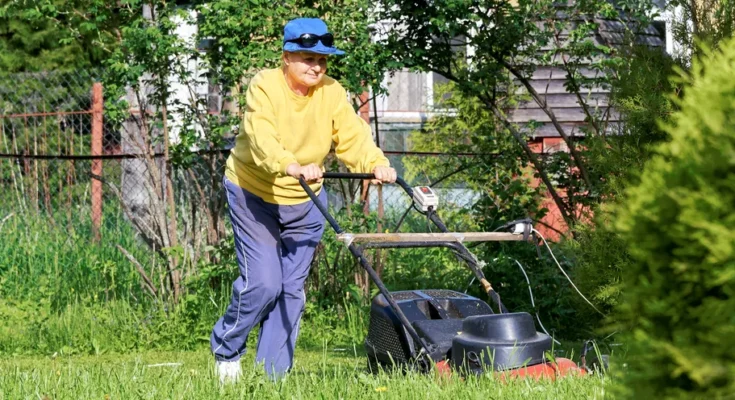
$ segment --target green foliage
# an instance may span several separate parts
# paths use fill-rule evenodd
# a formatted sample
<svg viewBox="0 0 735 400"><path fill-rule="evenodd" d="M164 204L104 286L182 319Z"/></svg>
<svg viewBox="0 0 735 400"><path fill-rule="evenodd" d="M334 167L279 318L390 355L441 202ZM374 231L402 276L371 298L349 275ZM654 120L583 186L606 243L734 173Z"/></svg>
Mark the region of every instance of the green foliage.
<svg viewBox="0 0 735 400"><path fill-rule="evenodd" d="M43 0L27 1L5 0L0 3L0 73L59 70L72 70L95 67L108 56L110 51L116 44L115 31L123 22L115 10L118 6L113 2L102 0Z"/></svg>
<svg viewBox="0 0 735 400"><path fill-rule="evenodd" d="M488 103L505 99L506 90L511 80L503 66L503 62L520 53L531 54L548 40L549 33L542 33L530 17L544 18L551 10L551 2L524 2L518 9L506 1L492 1L481 4L461 0L439 2L430 7L415 7L411 1L401 0L386 1L381 11L381 19L394 22L395 29L386 32L382 41L397 61L412 69L437 72L457 85L457 89L469 96L475 96ZM464 62L458 62L456 52L466 52L467 46L472 46L474 54Z"/></svg>
<svg viewBox="0 0 735 400"><path fill-rule="evenodd" d="M638 47L633 49L626 62L618 67L613 81L611 102L621 114L621 135L596 136L591 134L586 138L584 154L592 171L603 178L598 188L603 203L594 207L594 218L576 227L576 235L563 243L564 253L574 262L573 277L582 292L590 295L592 301L607 314L618 304L622 293L621 274L632 261L623 240L614 229L613 224L616 218L611 212L611 205L619 201L626 187L637 184L641 170L655 152L656 145L668 139L668 135L660 126L660 121L668 121L675 108L672 98L678 90L678 85L671 82L670 77L674 70L674 62L659 50ZM580 312L579 321L591 328L603 326L600 315L594 312L579 299L575 302Z"/></svg>
<svg viewBox="0 0 735 400"><path fill-rule="evenodd" d="M117 243L126 248L142 262L149 265L154 262L137 241L131 228L125 223L121 214L107 214L100 232L107 239L96 244L88 243L91 236L91 218L80 213L74 224L52 226L48 216L42 215L33 216L30 212L26 214L11 214L0 227L4 240L0 241L0 296L15 301L36 301L48 306L50 311L57 311L78 301L92 302L136 298L141 299L146 295L139 289L137 271L116 247ZM56 221L64 221L63 217L57 216Z"/></svg>
<svg viewBox="0 0 735 400"><path fill-rule="evenodd" d="M608 111L590 105L586 95L588 89L609 84L612 78L611 69L623 62L619 52L595 41L599 19L614 20L625 27L622 47L635 44L635 30L650 23L651 2L621 2L618 9L605 0L569 2L562 5L554 1L519 1L516 5L506 1L478 2L459 0L437 2L430 7L416 8L411 0L390 0L381 9L381 19L391 21L394 28L386 33L382 41L396 59L408 68L438 73L455 84L455 89L467 98L476 98L495 122L488 126L502 128L523 151L523 156L547 188L568 226L585 219L589 206L600 201L598 184L605 178L590 167L583 153L576 150L577 144L560 128L559 134L567 144L570 152L558 152L541 160L527 145L527 134L532 134L537 123L515 124L508 112L518 106L522 100L533 101L542 108L547 106L544 96L537 94L530 81L538 66L553 67L565 72L567 79L565 86L569 93L576 94L585 111L589 134L601 134L607 131ZM457 53L466 52L466 59L458 61ZM519 86L527 91L525 99L519 95ZM587 69L595 72L591 78ZM558 195L561 189L567 196Z"/></svg>
<svg viewBox="0 0 735 400"><path fill-rule="evenodd" d="M347 53L343 56L330 58L329 74L339 80L349 92L358 94L371 87L376 93L381 91L381 83L388 64L387 54L383 47L372 42L368 26L372 21L367 12L371 3L364 0L347 0L327 2L316 2L309 0L281 3L274 6L273 2L261 0L245 2L226 0L207 1L196 8L200 13L199 38L212 40L212 45L207 49L206 61L214 70L209 75L225 87L231 87L250 77L260 70L280 65L283 27L288 20L298 17L316 17L324 19L336 38L336 46Z"/></svg>
<svg viewBox="0 0 735 400"><path fill-rule="evenodd" d="M580 290L605 314L610 314L619 303L624 288L621 282L621 276L631 262L625 244L617 233L612 232L609 211L604 206L597 209L593 223L578 226L575 238L563 241L560 245L564 255L570 259L572 266L572 278ZM594 335L602 333L612 333L605 330L604 318L592 309L580 298L574 293L570 299L578 313L575 317L578 325Z"/></svg>
<svg viewBox="0 0 735 400"><path fill-rule="evenodd" d="M121 41L107 60L105 81L112 98L116 99L125 94L126 86L131 86L136 92L143 91L137 95L146 103L141 105L161 106L167 105L171 94L171 85L168 79L175 79L183 74L182 84L186 84L195 77L189 76L187 69L188 58L195 53L195 49L175 32L180 23L190 22L188 13L183 9L177 8L174 3L158 2L150 5L155 9L151 18L142 12L145 1L132 1L129 7L121 10L128 22L120 29ZM150 93L144 90L146 85L151 85Z"/></svg>
<svg viewBox="0 0 735 400"><path fill-rule="evenodd" d="M633 262L624 272L625 295L619 309L629 342L628 365L620 390L629 398L663 397L670 398L725 398L735 393L735 356L731 350L735 333L733 314L735 307L735 237L732 227L735 222L735 165L733 156L735 152L735 106L732 100L734 92L735 41L729 40L721 46L722 52L705 51L701 59L695 60L688 75L682 74L681 80L686 84L683 98L677 101L679 108L665 128L672 140L658 147L658 154L646 165L638 185L629 190L617 213L616 229L624 239Z"/></svg>
<svg viewBox="0 0 735 400"><path fill-rule="evenodd" d="M469 97L457 89L455 83L450 83L436 92L436 112L421 131L412 132L410 139L412 148L418 151L436 151L452 153L474 153L479 155L471 157L456 156L443 158L408 158L405 162L408 179L429 176L435 180L440 177L449 176L434 188L456 188L477 193L478 198L471 207L463 208L453 205L451 197L446 201L443 196L440 214L449 222L450 230L491 231L510 221L527 217L541 219L547 210L541 208L542 190L530 184L531 173L525 163L522 150L496 121L492 113L477 98ZM535 248L528 244L484 244L473 249L488 264L484 271L510 310L518 311L538 312L547 328L568 338L589 334L589 330L574 323L575 305L569 286L545 252L540 259ZM440 267L431 262L431 268L421 277L437 287L446 287L462 291L469 289L469 293L483 299L487 298L477 285L469 285L471 274L465 266L450 258L451 268L438 269L443 272L435 279L430 269ZM519 261L528 273L535 299L535 309L531 303L526 281L515 260ZM415 260L423 260L420 254L409 254ZM562 259L565 267L570 265Z"/></svg>
<svg viewBox="0 0 735 400"><path fill-rule="evenodd" d="M585 139L585 154L591 167L602 179L599 192L602 198L619 195L629 184L637 182L637 177L646 161L651 157L657 144L668 139L668 135L660 126L660 121L667 121L676 107L672 100L672 96L677 96L680 89L678 84L671 82L670 78L678 65L666 54L659 49L651 49L644 47L634 47L625 58L626 62L615 69L615 79L611 81L611 103L620 114L622 123L619 128L623 135L591 136Z"/></svg>

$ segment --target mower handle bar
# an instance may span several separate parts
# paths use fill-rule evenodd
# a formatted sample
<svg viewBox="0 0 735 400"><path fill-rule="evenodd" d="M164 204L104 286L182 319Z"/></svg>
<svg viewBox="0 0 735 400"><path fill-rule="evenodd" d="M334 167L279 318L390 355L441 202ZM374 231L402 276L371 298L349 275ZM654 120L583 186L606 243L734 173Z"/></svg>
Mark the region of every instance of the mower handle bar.
<svg viewBox="0 0 735 400"><path fill-rule="evenodd" d="M371 173L361 173L329 172L325 172L322 177L325 179L345 179L366 180L370 180L375 179L375 175ZM406 183L404 179L399 176L397 176L395 183L402 187L406 191L409 196L413 196L413 191L411 187Z"/></svg>
<svg viewBox="0 0 735 400"><path fill-rule="evenodd" d="M476 278L482 283L485 290L496 303L502 312L507 312L496 292L494 291L485 277L481 267L467 247L460 243L456 243L451 245L458 257L464 260L475 275ZM312 189L307 183L302 175L299 179L300 184L310 198L334 230L337 235L344 233L344 231L330 213L325 205L321 203ZM375 179L374 174L370 173L325 172L322 177L325 179L357 179L362 180ZM449 230L437 214L432 212L426 215L442 232L449 232ZM403 188L410 198L413 198L413 190L400 176L396 176L396 183ZM362 251L350 243L349 247L355 256L361 255ZM370 267L363 265L366 269L373 270ZM368 271L372 278L371 271ZM378 286L382 286L382 281Z"/></svg>
<svg viewBox="0 0 735 400"><path fill-rule="evenodd" d="M372 267L364 255L361 248L358 248L355 244L349 243L348 248L350 251L358 260L361 265L366 271L373 282L377 287L411 337L418 343L422 350L419 354L424 354L433 360L438 362L435 346L431 346L420 336L392 297L375 270ZM328 211L327 207L319 200L304 178L300 176L298 181L314 204L332 227L338 235L344 232L332 215ZM374 179L374 174L332 173L324 173L322 178L363 179ZM412 194L411 188L401 179L405 188L411 196ZM428 366L425 360L420 360Z"/></svg>
<svg viewBox="0 0 735 400"><path fill-rule="evenodd" d="M361 248L357 247L354 243L349 243L348 248L366 271L373 282L379 289L405 329L414 340L434 361L438 361L435 346L430 346L418 333L394 300L378 275L364 255ZM494 291L485 277L480 266L475 262L474 257L462 243L457 243L452 246L459 257L465 260L470 268L483 285L488 294L498 306L501 313L508 313L503 305L498 294ZM303 176L299 176L299 183L312 201L338 235L344 232L327 208L318 198L306 181ZM351 173L325 172L322 177L326 179L358 179L362 180L375 179L374 173ZM429 213L428 218L443 232L449 232L446 226L436 213ZM413 190L401 177L397 177L396 181L412 199Z"/></svg>
<svg viewBox="0 0 735 400"><path fill-rule="evenodd" d="M298 178L300 184L310 198L325 217L328 223L329 223L338 235L344 232L335 219L330 214L327 209L318 199L316 195L302 175ZM375 175L371 173L324 172L322 176L323 179L344 179L367 180L375 179ZM413 189L399 176L397 176L395 183L402 187L409 197L413 198ZM439 227L441 231L447 232L448 231L446 227L440 219L434 215L432 219Z"/></svg>

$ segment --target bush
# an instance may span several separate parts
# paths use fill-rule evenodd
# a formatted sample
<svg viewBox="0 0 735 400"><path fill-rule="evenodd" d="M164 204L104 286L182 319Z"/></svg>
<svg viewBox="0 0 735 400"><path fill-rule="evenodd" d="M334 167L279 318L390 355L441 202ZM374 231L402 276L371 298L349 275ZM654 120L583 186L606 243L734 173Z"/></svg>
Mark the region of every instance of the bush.
<svg viewBox="0 0 735 400"><path fill-rule="evenodd" d="M626 249L626 245L613 226L616 218L611 212L611 206L618 202L626 187L637 184L644 165L651 157L656 145L668 139L668 134L659 125L659 121L667 121L676 106L672 100L672 93L678 93L678 84L668 78L674 73L675 63L661 49L633 48L623 64L617 68L612 88L611 103L621 115L623 135L589 136L585 138L585 154L591 170L602 183L598 186L602 202L594 207L594 219L575 226L575 236L562 243L565 255L573 260L571 272L576 285L605 313L610 313L619 302L622 293L621 276L624 269L632 262ZM571 301L579 312L576 316L576 326L585 331L598 330L605 325L601 317L574 293Z"/></svg>
<svg viewBox="0 0 735 400"><path fill-rule="evenodd" d="M625 241L633 263L622 272L626 289L619 310L630 347L627 359L628 367L619 387L621 394L630 398L723 398L735 392L735 283L735 106L735 79L735 40L731 40L718 52L704 51L701 59L694 62L685 86L683 98L677 102L680 109L665 128L672 140L658 148L659 153L645 166L639 185L628 190L625 202L618 207L616 228Z"/></svg>

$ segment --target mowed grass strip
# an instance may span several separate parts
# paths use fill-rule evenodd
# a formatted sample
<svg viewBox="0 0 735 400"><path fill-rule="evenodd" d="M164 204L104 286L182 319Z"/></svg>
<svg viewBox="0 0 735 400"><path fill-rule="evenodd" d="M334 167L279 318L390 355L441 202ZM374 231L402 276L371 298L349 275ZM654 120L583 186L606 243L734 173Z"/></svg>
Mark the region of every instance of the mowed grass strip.
<svg viewBox="0 0 735 400"><path fill-rule="evenodd" d="M244 375L239 383L221 386L214 375L213 361L208 351L186 352L148 352L120 355L57 357L0 358L0 399L251 399L443 399L603 399L608 378L591 377L569 377L553 381L520 380L503 383L489 375L479 376L441 378L433 374L386 372L374 375L367 372L365 358L347 352L297 350L295 370L279 383L270 382L259 368L254 368L252 354L243 359Z"/></svg>

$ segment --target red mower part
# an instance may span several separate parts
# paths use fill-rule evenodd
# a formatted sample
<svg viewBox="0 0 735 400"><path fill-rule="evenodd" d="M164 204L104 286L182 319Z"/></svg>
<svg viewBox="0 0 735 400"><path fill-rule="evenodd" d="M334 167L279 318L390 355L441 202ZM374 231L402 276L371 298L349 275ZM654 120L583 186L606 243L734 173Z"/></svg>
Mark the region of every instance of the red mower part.
<svg viewBox="0 0 735 400"><path fill-rule="evenodd" d="M531 378L536 380L545 379L555 380L557 377L574 376L581 376L586 375L586 371L578 367L576 363L566 358L556 358L554 362L543 363L511 370L497 372L496 375L500 380L504 382L508 379L520 379ZM452 376L453 372L449 363L447 360L437 362L434 366L438 377L443 378L448 378Z"/></svg>
<svg viewBox="0 0 735 400"><path fill-rule="evenodd" d="M558 377L571 376L581 376L586 374L585 370L580 368L571 360L564 358L556 358L554 362L548 362L506 371L499 372L498 377L502 380L520 378L532 378L536 380L545 379L549 379L554 380Z"/></svg>
<svg viewBox="0 0 735 400"><path fill-rule="evenodd" d="M452 371L448 361L447 360L443 360L436 363L435 367L437 374L440 378L447 378L451 377L452 373Z"/></svg>

